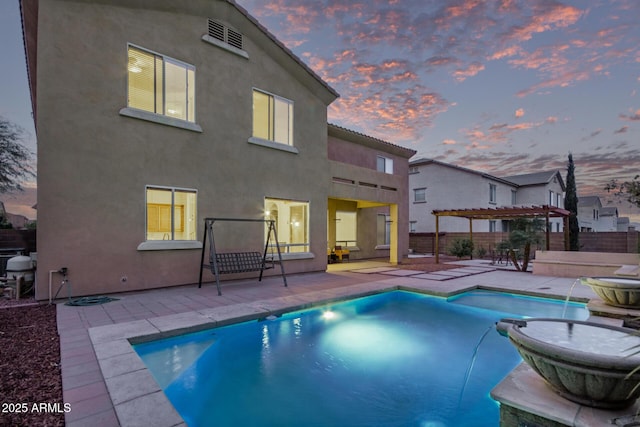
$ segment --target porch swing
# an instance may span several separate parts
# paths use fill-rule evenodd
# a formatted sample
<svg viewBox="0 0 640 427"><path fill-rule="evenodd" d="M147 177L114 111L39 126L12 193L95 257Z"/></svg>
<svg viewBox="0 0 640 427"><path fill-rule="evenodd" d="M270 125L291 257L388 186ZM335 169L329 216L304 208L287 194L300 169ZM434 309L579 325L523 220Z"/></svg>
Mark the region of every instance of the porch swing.
<svg viewBox="0 0 640 427"><path fill-rule="evenodd" d="M277 263L279 264L284 284L287 288L287 282L282 261L282 257L276 231L275 220L238 218L205 218L204 223L205 227L203 241L200 268L198 289L202 287L202 272L204 268L210 268L215 277L218 295L221 295L220 281L219 278L221 274L234 274L260 271L259 281L262 280L264 270L273 269ZM263 253L256 251L230 252L217 252L215 244L213 227L215 222L259 222L268 224L268 231ZM207 236L209 239L209 264L204 264ZM277 252L277 260L272 249L274 244ZM267 253L271 245L272 250L270 254ZM274 242L270 245L272 237Z"/></svg>

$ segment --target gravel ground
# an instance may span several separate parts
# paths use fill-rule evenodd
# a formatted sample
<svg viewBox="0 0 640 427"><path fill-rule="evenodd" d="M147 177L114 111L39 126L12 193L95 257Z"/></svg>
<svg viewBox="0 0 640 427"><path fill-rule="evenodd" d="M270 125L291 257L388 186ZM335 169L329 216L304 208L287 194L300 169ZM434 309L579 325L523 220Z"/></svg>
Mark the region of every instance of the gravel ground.
<svg viewBox="0 0 640 427"><path fill-rule="evenodd" d="M44 305L14 306L18 303L5 301L0 305L0 406L0 425L16 427L21 426L64 426L64 413L60 367L60 347L56 324L56 305ZM13 307L5 307L11 303Z"/></svg>

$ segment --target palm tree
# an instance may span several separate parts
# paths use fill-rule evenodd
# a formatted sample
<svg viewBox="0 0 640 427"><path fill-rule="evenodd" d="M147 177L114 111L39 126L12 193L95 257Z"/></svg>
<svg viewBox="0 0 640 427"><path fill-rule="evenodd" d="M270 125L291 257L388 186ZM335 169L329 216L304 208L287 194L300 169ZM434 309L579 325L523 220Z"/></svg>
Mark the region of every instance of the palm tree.
<svg viewBox="0 0 640 427"><path fill-rule="evenodd" d="M528 267L531 253L531 248L532 244L540 244L543 240L544 222L539 219L518 218L511 222L511 230L508 241L508 252L511 259L516 270L526 272ZM522 253L522 264L519 263L516 250Z"/></svg>

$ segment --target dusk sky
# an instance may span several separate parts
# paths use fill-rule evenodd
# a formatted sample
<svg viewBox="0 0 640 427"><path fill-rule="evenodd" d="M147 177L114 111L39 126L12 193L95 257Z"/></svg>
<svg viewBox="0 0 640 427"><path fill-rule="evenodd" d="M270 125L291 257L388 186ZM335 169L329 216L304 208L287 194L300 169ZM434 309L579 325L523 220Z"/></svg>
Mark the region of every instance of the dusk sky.
<svg viewBox="0 0 640 427"><path fill-rule="evenodd" d="M637 0L556 1L550 0L443 1L412 0L237 0L251 14L341 95L328 109L329 122L419 151L417 157L427 157L500 176L559 168L566 177L567 155L573 153L579 195L600 195L604 205L611 198L602 189L611 178L630 180L640 172L640 4ZM0 2L0 35L3 39L0 114L25 128L35 151L35 134L31 120L17 0ZM627 203L616 204L622 217L633 215L631 221L640 222L637 208L633 213ZM27 194L4 201L8 208L26 203ZM34 217L36 212L9 211Z"/></svg>

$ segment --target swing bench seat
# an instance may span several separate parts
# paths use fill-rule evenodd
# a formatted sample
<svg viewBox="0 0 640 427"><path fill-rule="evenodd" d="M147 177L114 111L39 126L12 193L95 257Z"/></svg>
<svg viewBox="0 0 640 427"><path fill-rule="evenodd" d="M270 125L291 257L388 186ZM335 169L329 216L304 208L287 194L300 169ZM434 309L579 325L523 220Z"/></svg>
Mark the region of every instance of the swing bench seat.
<svg viewBox="0 0 640 427"><path fill-rule="evenodd" d="M256 251L251 252L242 252L220 253L215 253L215 259L218 269L218 274L228 274L260 271L274 268L273 260L267 259L263 259L263 255ZM210 263L211 269L215 275L215 267L213 263Z"/></svg>
<svg viewBox="0 0 640 427"><path fill-rule="evenodd" d="M260 271L258 281L262 280L264 270L275 268L275 264L279 264L283 281L286 288L287 282L276 232L274 220L242 218L205 218L205 226L200 264L201 267L199 275L198 288L202 288L202 273L204 268L209 268L214 275L218 294L222 296L219 276L222 274L234 274ZM256 251L232 252L217 252L214 241L213 223L217 221L254 222L267 224L269 228L263 253ZM277 260L273 253L267 254L272 235L275 242L275 246L277 250ZM207 241L209 237L209 264L204 264Z"/></svg>

